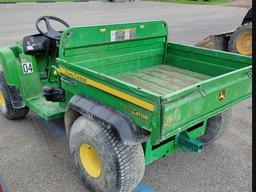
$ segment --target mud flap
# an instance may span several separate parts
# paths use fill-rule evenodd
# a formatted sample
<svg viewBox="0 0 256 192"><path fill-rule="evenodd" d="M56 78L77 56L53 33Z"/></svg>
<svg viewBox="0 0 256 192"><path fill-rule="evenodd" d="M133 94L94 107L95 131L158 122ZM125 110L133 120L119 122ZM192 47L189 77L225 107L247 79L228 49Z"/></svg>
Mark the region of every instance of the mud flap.
<svg viewBox="0 0 256 192"><path fill-rule="evenodd" d="M25 107L25 103L20 94L20 93L19 89L15 86L8 86L9 92L11 99L11 101L13 108L18 109L24 108Z"/></svg>

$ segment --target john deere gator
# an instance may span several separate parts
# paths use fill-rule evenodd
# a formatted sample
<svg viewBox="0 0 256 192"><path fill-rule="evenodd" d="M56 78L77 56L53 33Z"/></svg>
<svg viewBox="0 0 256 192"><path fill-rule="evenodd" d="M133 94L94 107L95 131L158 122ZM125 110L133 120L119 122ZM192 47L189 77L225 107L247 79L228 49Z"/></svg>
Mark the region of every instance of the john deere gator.
<svg viewBox="0 0 256 192"><path fill-rule="evenodd" d="M91 191L100 192L125 192L132 191L143 178L145 166L156 160L180 152L198 153L203 150L204 146L215 140L228 125L231 115L230 110L232 106L250 97L251 93L252 64L251 57L203 48L168 42L168 28L165 21L155 21L95 26L70 26L64 21L54 16L42 16L36 22L37 34L24 37L22 41L0 49L0 63L2 67L0 75L0 111L7 119L14 120L24 118L30 110L34 112L47 121L52 119L64 117L65 123L65 128L69 142L70 152L75 165L85 184ZM65 26L66 30L58 31L52 27L52 20L59 22ZM42 24L46 26L46 32L41 28Z"/></svg>

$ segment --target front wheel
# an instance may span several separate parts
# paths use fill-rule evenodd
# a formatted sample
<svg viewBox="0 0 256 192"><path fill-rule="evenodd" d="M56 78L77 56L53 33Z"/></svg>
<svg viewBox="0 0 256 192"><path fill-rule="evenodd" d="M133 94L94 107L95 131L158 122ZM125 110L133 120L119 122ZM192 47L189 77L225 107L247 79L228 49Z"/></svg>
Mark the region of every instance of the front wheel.
<svg viewBox="0 0 256 192"><path fill-rule="evenodd" d="M86 185L91 191L104 192L131 192L139 183L143 178L145 167L143 150L141 144L135 145L123 145L118 138L117 134L109 127L102 123L84 116L80 116L74 123L70 132L69 141L71 154L76 166Z"/></svg>
<svg viewBox="0 0 256 192"><path fill-rule="evenodd" d="M12 120L17 120L23 118L28 114L29 110L29 108L25 106L25 107L18 109L13 108L10 95L8 86L6 83L3 72L1 70L0 73L0 113L2 113L7 119Z"/></svg>

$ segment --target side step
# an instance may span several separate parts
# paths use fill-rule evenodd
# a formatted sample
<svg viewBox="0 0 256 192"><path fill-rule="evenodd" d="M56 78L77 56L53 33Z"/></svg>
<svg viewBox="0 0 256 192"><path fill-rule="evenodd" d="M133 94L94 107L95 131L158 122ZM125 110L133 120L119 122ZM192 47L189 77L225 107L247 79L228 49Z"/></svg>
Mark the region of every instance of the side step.
<svg viewBox="0 0 256 192"><path fill-rule="evenodd" d="M63 117L66 110L60 107L58 102L51 102L46 100L45 97L42 96L42 97L34 99L29 100L28 99L26 103L29 108L34 112L44 119L47 120L53 119L61 117Z"/></svg>

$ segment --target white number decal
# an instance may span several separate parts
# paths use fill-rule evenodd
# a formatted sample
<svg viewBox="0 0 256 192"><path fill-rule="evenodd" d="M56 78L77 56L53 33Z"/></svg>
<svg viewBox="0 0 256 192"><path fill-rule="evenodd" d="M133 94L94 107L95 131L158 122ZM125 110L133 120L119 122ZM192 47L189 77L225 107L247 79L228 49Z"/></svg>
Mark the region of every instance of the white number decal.
<svg viewBox="0 0 256 192"><path fill-rule="evenodd" d="M22 65L23 72L26 74L31 73L33 73L33 67L31 62L23 62Z"/></svg>

